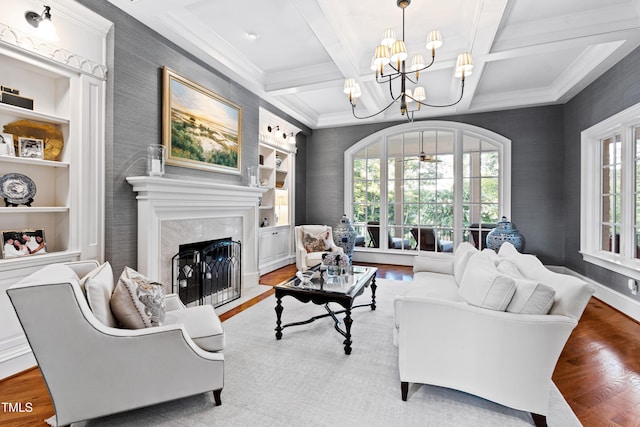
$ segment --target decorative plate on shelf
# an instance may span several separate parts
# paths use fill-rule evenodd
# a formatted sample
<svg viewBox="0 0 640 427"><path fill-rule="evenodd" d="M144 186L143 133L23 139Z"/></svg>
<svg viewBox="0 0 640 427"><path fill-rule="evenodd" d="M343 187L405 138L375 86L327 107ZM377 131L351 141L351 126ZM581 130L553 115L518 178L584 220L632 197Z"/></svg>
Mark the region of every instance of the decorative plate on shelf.
<svg viewBox="0 0 640 427"><path fill-rule="evenodd" d="M36 193L36 186L32 179L25 175L18 173L8 173L1 177L0 178L0 195L5 199L6 203L15 204L13 205L23 204L30 205Z"/></svg>

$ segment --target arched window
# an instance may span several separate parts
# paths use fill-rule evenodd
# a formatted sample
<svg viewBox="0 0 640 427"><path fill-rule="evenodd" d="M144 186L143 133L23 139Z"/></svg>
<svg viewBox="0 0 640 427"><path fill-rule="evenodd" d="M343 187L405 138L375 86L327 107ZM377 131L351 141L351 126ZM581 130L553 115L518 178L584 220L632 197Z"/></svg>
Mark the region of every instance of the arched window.
<svg viewBox="0 0 640 427"><path fill-rule="evenodd" d="M510 140L485 129L461 123L441 121L422 121L394 126L368 136L345 151L345 207L361 239L360 244L365 250L380 251L450 251L462 241L469 241L482 248L487 234L503 216L510 217Z"/></svg>

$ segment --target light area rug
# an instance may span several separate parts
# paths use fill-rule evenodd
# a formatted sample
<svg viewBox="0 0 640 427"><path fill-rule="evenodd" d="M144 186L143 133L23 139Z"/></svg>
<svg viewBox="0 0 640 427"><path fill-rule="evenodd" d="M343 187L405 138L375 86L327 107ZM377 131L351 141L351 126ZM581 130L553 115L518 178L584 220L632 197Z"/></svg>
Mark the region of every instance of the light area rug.
<svg viewBox="0 0 640 427"><path fill-rule="evenodd" d="M377 308L374 312L366 307L353 309L352 355L344 355L343 337L334 330L333 321L328 317L306 325L284 328L282 340L275 340L275 298L272 296L222 323L228 340L225 350L225 379L221 406L214 407L212 393L202 394L133 411L75 424L74 426L280 426L507 426L511 427L534 425L529 413L511 409L465 393L435 386L411 384L408 401L402 402L398 369L398 351L392 340L393 314L393 298L412 283L378 279ZM581 425L556 387L551 384L549 427L572 427ZM301 303L288 296L283 298L283 323L304 320L325 312L322 306ZM369 302L371 293L369 289L356 300L356 304Z"/></svg>

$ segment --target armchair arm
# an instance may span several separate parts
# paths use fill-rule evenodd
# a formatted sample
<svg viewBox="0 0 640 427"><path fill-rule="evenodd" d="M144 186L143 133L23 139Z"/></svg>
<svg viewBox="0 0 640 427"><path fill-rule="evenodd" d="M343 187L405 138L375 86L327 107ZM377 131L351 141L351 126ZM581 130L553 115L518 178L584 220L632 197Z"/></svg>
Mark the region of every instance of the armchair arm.
<svg viewBox="0 0 640 427"><path fill-rule="evenodd" d="M299 271L304 271L308 270L308 267L306 261L306 255L307 253L305 249L299 245L298 246L296 250L296 265Z"/></svg>
<svg viewBox="0 0 640 427"><path fill-rule="evenodd" d="M425 271L453 275L454 271L454 258L451 253L435 252L428 252L415 257L414 258L413 269L414 273Z"/></svg>
<svg viewBox="0 0 640 427"><path fill-rule="evenodd" d="M167 294L165 297L165 307L166 311L172 311L186 308L185 306L180 299L178 295L179 294L172 293L171 294Z"/></svg>
<svg viewBox="0 0 640 427"><path fill-rule="evenodd" d="M399 353L400 381L438 385L468 392L517 409L547 415L549 386L552 374L560 354L577 321L567 316L555 315L529 315L495 311L472 306L465 303L416 296L397 298L395 302Z"/></svg>

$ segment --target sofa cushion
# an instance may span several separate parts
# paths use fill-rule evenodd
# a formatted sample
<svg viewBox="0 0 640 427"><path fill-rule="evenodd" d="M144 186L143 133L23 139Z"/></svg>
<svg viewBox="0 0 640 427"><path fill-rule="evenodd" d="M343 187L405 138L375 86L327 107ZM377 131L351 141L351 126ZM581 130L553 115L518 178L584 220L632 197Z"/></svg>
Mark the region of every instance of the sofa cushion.
<svg viewBox="0 0 640 427"><path fill-rule="evenodd" d="M500 262L501 258L498 255L494 250L488 248L484 248L481 252L482 254L490 259L496 265Z"/></svg>
<svg viewBox="0 0 640 427"><path fill-rule="evenodd" d="M111 298L110 304L113 314L122 327L130 329L137 329L159 325L163 323L165 316L164 291L162 285L150 281L148 278L129 267L125 267L121 275Z"/></svg>
<svg viewBox="0 0 640 427"><path fill-rule="evenodd" d="M457 284L460 285L468 262L470 257L479 251L476 248L468 242L463 242L454 250L454 260L453 262L454 276Z"/></svg>
<svg viewBox="0 0 640 427"><path fill-rule="evenodd" d="M210 305L202 305L179 310L170 311L166 313L165 324L182 324L190 337L198 346L204 350L214 352L223 350L225 345L225 337L221 323L212 306Z"/></svg>
<svg viewBox="0 0 640 427"><path fill-rule="evenodd" d="M505 311L515 292L516 288L514 279L498 272L492 260L488 257L482 254L476 254L469 259L460 286L460 294L463 299L470 304L484 308L500 311Z"/></svg>
<svg viewBox="0 0 640 427"><path fill-rule="evenodd" d="M506 258L516 256L520 254L512 243L508 242L504 242L500 247L498 251L498 256L501 257Z"/></svg>
<svg viewBox="0 0 640 427"><path fill-rule="evenodd" d="M594 292L594 288L579 278L564 274L552 272L543 265L538 258L532 255L518 254L509 258L517 267L524 277L537 281L551 287L555 290L555 300L549 314L554 314L565 315L576 319L580 318L588 301Z"/></svg>
<svg viewBox="0 0 640 427"><path fill-rule="evenodd" d="M448 258L424 255L425 256L418 256L414 257L413 273L424 272L432 272L453 275L453 257L450 256L446 257Z"/></svg>
<svg viewBox="0 0 640 427"><path fill-rule="evenodd" d="M536 281L527 279L515 278L516 289L511 301L507 307L506 311L515 313L526 314L548 314L554 303L555 290L549 286L547 286Z"/></svg>
<svg viewBox="0 0 640 427"><path fill-rule="evenodd" d="M464 301L460 296L458 286L454 279L453 275L433 272L425 272L420 272L414 273L414 277L411 285L404 295L415 295L433 297L447 300L460 302Z"/></svg>
<svg viewBox="0 0 640 427"><path fill-rule="evenodd" d="M520 272L513 260L509 259L501 259L496 266L498 271L504 274L517 279L525 279L524 275Z"/></svg>
<svg viewBox="0 0 640 427"><path fill-rule="evenodd" d="M114 290L114 280L112 268L109 262L105 262L81 279L81 283L84 287L88 303L95 317L105 325L111 327L117 327L118 323L111 310L110 304L111 296Z"/></svg>

